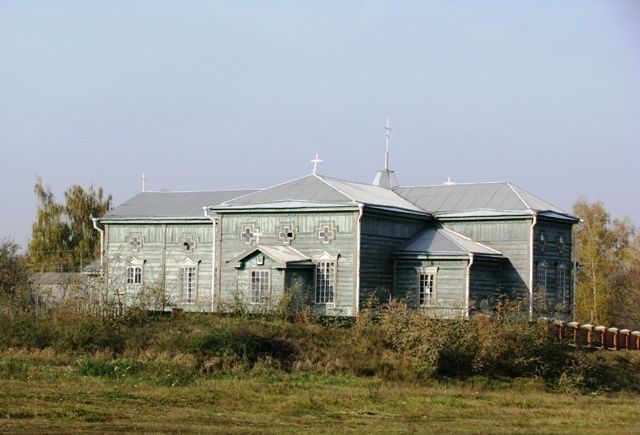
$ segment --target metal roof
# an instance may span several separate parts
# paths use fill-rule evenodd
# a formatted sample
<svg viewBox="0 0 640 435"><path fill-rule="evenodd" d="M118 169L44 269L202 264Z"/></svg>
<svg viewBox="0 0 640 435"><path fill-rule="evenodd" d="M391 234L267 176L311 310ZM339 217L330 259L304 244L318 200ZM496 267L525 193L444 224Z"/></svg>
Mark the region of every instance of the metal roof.
<svg viewBox="0 0 640 435"><path fill-rule="evenodd" d="M279 245L262 245L258 244L246 250L240 254L226 261L228 263L236 263L234 267L240 267L243 260L256 252L261 252L275 261L279 267L285 268L288 266L312 266L313 264L310 258L291 246Z"/></svg>
<svg viewBox="0 0 640 435"><path fill-rule="evenodd" d="M451 230L442 228L429 227L419 233L398 251L401 253L418 253L456 255L466 255L471 253L476 254L492 256L503 256L500 252L485 245L475 242L469 238Z"/></svg>
<svg viewBox="0 0 640 435"><path fill-rule="evenodd" d="M227 200L253 192L253 190L228 190L222 191L178 192L141 192L109 212L100 219L103 221L123 219L148 218L203 218L203 207L217 204Z"/></svg>
<svg viewBox="0 0 640 435"><path fill-rule="evenodd" d="M465 211L486 211L525 212L530 213L536 211L548 211L568 216L565 212L530 193L508 182L486 182L482 183L448 184L435 186L401 187L394 189L395 192L415 204L423 210L430 213L437 214L452 213Z"/></svg>
<svg viewBox="0 0 640 435"><path fill-rule="evenodd" d="M294 204L298 207L339 206L362 204L394 209L401 209L424 214L420 208L403 198L391 190L368 184L358 183L336 179L315 174L311 174L301 178L296 179L277 185L240 197L229 200L219 205L216 209L221 211L225 208L252 208L277 207L278 203Z"/></svg>

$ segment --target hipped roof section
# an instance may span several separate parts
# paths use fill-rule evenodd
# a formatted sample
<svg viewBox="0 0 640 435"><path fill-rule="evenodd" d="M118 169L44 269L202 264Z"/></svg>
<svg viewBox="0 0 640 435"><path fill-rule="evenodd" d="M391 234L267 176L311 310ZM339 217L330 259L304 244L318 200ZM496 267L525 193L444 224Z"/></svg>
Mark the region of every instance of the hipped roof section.
<svg viewBox="0 0 640 435"><path fill-rule="evenodd" d="M426 215L421 209L391 190L373 185L340 180L315 174L296 179L236 198L228 200L217 206L212 208L217 211L240 209L270 208L301 208L352 207L360 204L384 209L405 211Z"/></svg>
<svg viewBox="0 0 640 435"><path fill-rule="evenodd" d="M561 219L576 220L574 217L523 189L508 182L484 182L478 183L449 184L432 186L400 187L393 190L423 210L437 217L447 217L494 216L499 215L506 216L538 213Z"/></svg>
<svg viewBox="0 0 640 435"><path fill-rule="evenodd" d="M226 190L222 191L178 192L141 192L106 214L99 220L104 221L143 219L175 219L204 218L203 207L213 204L217 204L224 201L253 192L255 190Z"/></svg>
<svg viewBox="0 0 640 435"><path fill-rule="evenodd" d="M418 254L458 256L472 254L495 257L503 257L500 252L451 230L437 227L427 227L402 247L396 254Z"/></svg>

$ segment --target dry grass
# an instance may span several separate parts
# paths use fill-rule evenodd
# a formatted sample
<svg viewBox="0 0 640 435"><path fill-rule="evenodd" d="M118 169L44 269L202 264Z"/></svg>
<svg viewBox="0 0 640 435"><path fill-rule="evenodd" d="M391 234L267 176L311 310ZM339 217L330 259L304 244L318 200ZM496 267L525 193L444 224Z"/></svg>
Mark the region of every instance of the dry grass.
<svg viewBox="0 0 640 435"><path fill-rule="evenodd" d="M547 391L542 384L532 380L501 383L479 379L447 383L431 381L422 384L347 375L327 375L296 372L266 371L249 375L218 375L200 376L187 386L173 387L165 386L144 375L110 378L80 375L74 356L42 351L10 350L0 354L2 369L0 380L0 432L24 433L113 432L208 432L240 433L327 432L526 433L640 433L640 409L637 395L629 393L601 394L568 394Z"/></svg>

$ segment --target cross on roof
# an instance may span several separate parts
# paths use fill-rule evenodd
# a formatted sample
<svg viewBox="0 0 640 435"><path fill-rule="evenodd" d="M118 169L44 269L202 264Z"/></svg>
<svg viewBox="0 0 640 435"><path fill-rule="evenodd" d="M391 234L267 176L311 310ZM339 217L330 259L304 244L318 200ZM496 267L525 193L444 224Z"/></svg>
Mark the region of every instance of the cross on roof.
<svg viewBox="0 0 640 435"><path fill-rule="evenodd" d="M318 154L316 153L315 159L314 159L309 162L314 163L313 172L314 176L316 174L317 168L317 164L324 161L318 158Z"/></svg>

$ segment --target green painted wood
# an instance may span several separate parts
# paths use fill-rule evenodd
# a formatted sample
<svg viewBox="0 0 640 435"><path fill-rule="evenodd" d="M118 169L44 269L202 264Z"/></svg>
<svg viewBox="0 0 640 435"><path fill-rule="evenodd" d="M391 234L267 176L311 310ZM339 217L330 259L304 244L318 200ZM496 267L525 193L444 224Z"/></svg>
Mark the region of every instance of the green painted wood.
<svg viewBox="0 0 640 435"><path fill-rule="evenodd" d="M190 311L211 311L211 284L212 224L173 224L155 223L146 225L132 224L106 224L106 235L105 258L108 287L111 293L124 294L124 299L131 304L140 303L140 298L146 294L163 294L167 302L166 309L177 307ZM198 271L197 278L196 299L194 303L187 304L180 301L181 278L181 263L188 259L197 263ZM126 270L133 258L144 262L142 285L126 285ZM144 245L137 251L132 250L128 242L132 234L141 237ZM188 235L196 239L196 246L190 251L185 251L184 238Z"/></svg>
<svg viewBox="0 0 640 435"><path fill-rule="evenodd" d="M491 221L469 221L465 222L455 221L443 221L443 226L499 251L508 259L508 263L503 265L501 275L501 286L515 295L524 296L528 294L528 287L530 271L530 247L529 236L532 219L515 219L513 220Z"/></svg>
<svg viewBox="0 0 640 435"><path fill-rule="evenodd" d="M466 286L466 280L465 276L468 260L461 259L451 260L437 260L427 261L402 259L395 262L397 273L395 294L401 299L405 299L413 307L418 307L418 273L417 269L437 267L437 273L435 287L435 302L431 308L424 310L430 315L441 318L458 317L464 314L464 306Z"/></svg>
<svg viewBox="0 0 640 435"><path fill-rule="evenodd" d="M361 235L360 288L361 304L366 302L367 296L373 292L389 293L393 292L393 265L392 254L398 250L422 228L426 223L424 219L402 219L365 212L362 220Z"/></svg>
<svg viewBox="0 0 640 435"><path fill-rule="evenodd" d="M536 300L542 300L545 309L553 311L567 311L572 304L573 286L573 273L572 250L573 246L571 225L558 222L553 222L542 220L536 225L534 233L534 275L538 264L542 262L547 263L547 277L546 290L543 294L539 292L536 284ZM565 293L567 299L563 308L558 292L557 270L562 264L565 269ZM564 240L564 244L560 243L560 236ZM541 237L544 236L544 242Z"/></svg>
<svg viewBox="0 0 640 435"><path fill-rule="evenodd" d="M250 226L260 233L259 243L266 245L281 245L284 243L277 238L283 226L288 225L294 229L295 236L289 245L312 258L317 257L326 252L332 256L337 256L337 277L335 303L330 305L317 305L318 310L325 314L348 315L355 315L355 278L356 232L357 214L351 211L323 213L290 212L286 214L270 212L220 213L218 266L220 270L219 303L221 308L235 300L239 294L244 293L248 287L244 273L240 270L235 269L234 265L227 262L252 246L241 239L240 235L246 226ZM326 244L321 242L318 236L319 229L327 223L336 231L335 239Z"/></svg>

